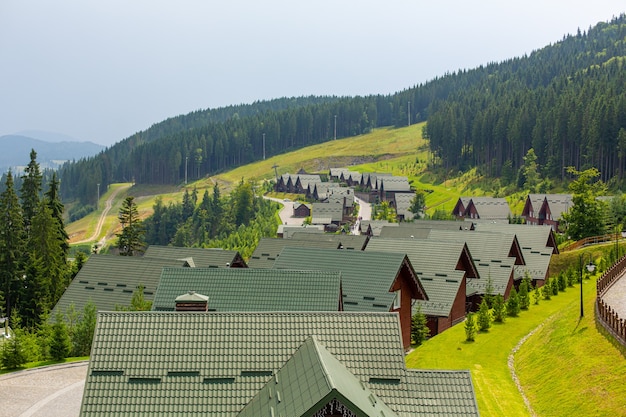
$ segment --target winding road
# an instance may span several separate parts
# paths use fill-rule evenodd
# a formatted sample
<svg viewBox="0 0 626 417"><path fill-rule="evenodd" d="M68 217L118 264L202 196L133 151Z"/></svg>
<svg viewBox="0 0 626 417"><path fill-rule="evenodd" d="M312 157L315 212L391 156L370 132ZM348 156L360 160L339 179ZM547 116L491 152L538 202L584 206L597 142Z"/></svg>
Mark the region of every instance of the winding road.
<svg viewBox="0 0 626 417"><path fill-rule="evenodd" d="M93 234L88 238L76 241L70 243L75 244L87 243L95 241L101 233L106 217L109 213L112 207L114 200L121 191L128 189L132 185L128 184L119 187L114 190L105 202L105 207L101 213L99 217L97 225L95 230ZM106 241L106 233L98 243L98 247L103 247Z"/></svg>

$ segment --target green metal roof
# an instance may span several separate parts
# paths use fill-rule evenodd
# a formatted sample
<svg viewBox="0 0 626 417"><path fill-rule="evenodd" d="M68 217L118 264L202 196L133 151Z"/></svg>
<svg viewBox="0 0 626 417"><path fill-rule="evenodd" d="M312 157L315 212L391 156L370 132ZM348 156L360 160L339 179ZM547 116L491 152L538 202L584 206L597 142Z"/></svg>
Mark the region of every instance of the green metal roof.
<svg viewBox="0 0 626 417"><path fill-rule="evenodd" d="M339 245L338 242L312 240L314 241L274 238L261 238L256 248L248 261L248 266L251 268L272 268L275 261L285 247L309 247L331 249L338 249Z"/></svg>
<svg viewBox="0 0 626 417"><path fill-rule="evenodd" d="M146 257L132 257L94 254L90 256L57 303L52 312L51 318L58 312L64 313L72 303L77 312L81 312L90 299L96 306L97 310L115 310L117 306L130 306L133 293L140 285L144 285L144 298L148 301L153 301L163 267L176 266L181 267L186 263L181 260L162 259Z"/></svg>
<svg viewBox="0 0 626 417"><path fill-rule="evenodd" d="M199 313L167 312L100 312L83 397L81 412L82 417L101 417L114 415L170 417L185 416L236 416L277 375L282 379L280 371L306 340L313 335L330 355L317 350L312 359L318 356L328 368L326 374L350 379L345 370L336 368L337 364L328 357L333 356L370 391L401 417L421 415L479 415L469 371L447 372L406 370L398 315L393 313L353 313L339 312L317 313ZM347 398L362 398L355 393L351 381L335 381ZM303 375L290 389L311 384ZM290 398L296 403L305 401L306 391L301 398Z"/></svg>
<svg viewBox="0 0 626 417"><path fill-rule="evenodd" d="M547 276L551 257L553 253L558 253L555 240L554 233L550 226L528 225L490 224L477 223L476 228L480 231L486 231L509 234L514 233L520 245L524 257L525 265L518 265L515 267L516 273L515 279L522 279L527 271L532 279L545 280Z"/></svg>
<svg viewBox="0 0 626 417"><path fill-rule="evenodd" d="M193 259L193 267L215 267L226 268L235 265L241 265L245 267L245 263L238 251L229 250L225 250L217 248L195 248L167 246L151 245L146 249L145 256L148 257L167 259Z"/></svg>
<svg viewBox="0 0 626 417"><path fill-rule="evenodd" d="M209 297L208 308L212 311L338 311L341 294L341 272L271 270L267 269L234 268L163 268L158 289L153 302L153 311L175 311L175 298L191 290Z"/></svg>
<svg viewBox="0 0 626 417"><path fill-rule="evenodd" d="M300 417L310 417L334 400L344 405L350 404L349 408L355 415L365 417L383 415L387 417L398 415L379 399L376 395L329 352L314 336L307 338L297 351L243 410L239 413L237 417L251 417L276 415Z"/></svg>
<svg viewBox="0 0 626 417"><path fill-rule="evenodd" d="M422 239L394 239L372 238L368 243L365 252L375 251L379 252L402 253L408 256L421 284L428 295L428 300L417 300L423 313L429 316L436 316L445 317L449 316L456 297L459 292L466 272L457 268L462 256L467 249L466 245L460 242L439 242Z"/></svg>
<svg viewBox="0 0 626 417"><path fill-rule="evenodd" d="M389 291L402 268L408 260L404 253L384 253L355 251L286 247L277 259L274 265L274 269L290 269L336 271L342 271L342 286L344 311L389 311L393 304L395 294ZM417 281L415 281L416 292L423 291Z"/></svg>
<svg viewBox="0 0 626 417"><path fill-rule="evenodd" d="M292 235L291 239L297 240L320 241L328 241L337 243L339 248L350 250L363 250L370 236L364 235L334 234L328 233L315 233L297 232Z"/></svg>

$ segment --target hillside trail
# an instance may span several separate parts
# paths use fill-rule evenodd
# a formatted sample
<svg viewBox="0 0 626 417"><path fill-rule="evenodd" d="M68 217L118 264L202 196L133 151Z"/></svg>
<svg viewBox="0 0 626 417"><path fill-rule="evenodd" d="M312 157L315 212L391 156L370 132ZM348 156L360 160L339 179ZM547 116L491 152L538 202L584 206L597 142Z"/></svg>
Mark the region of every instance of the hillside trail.
<svg viewBox="0 0 626 417"><path fill-rule="evenodd" d="M128 189L131 185L130 184L119 187L112 192L105 202L105 207L101 213L95 230L93 234L88 238L78 241L71 243L74 244L78 244L91 242L97 239L101 232L105 221L106 217L111 209L113 204L114 200L121 191ZM97 244L99 248L103 247L106 241L106 234Z"/></svg>

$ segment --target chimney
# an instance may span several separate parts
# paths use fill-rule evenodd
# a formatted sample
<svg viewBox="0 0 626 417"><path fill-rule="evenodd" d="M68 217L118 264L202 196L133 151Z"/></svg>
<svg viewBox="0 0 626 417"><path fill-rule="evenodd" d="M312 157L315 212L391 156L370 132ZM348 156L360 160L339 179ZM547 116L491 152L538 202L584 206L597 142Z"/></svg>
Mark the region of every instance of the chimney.
<svg viewBox="0 0 626 417"><path fill-rule="evenodd" d="M196 293L195 291L190 291L187 293L177 297L175 301L176 303L175 311L194 312L208 312L208 296Z"/></svg>

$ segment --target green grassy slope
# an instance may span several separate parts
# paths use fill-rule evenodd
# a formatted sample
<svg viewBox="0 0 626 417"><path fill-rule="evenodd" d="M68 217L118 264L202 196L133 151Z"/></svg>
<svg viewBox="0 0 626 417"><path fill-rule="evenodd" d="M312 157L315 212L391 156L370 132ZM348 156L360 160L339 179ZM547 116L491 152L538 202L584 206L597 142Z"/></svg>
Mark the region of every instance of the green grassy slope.
<svg viewBox="0 0 626 417"><path fill-rule="evenodd" d="M469 369L472 375L481 416L531 416L510 374L508 366L508 356L523 337L542 325L520 348L515 357L515 369L533 410L540 416L570 416L575 415L626 416L626 388L624 384L626 373L626 363L619 349L614 346L596 329L593 312L595 297L595 278L584 282L585 317L579 323L580 298L579 285L570 288L549 300L543 300L515 318L508 318L504 324L494 324L490 331L478 334L475 342L465 342L464 324L460 324L429 340L406 357L408 367L432 369ZM568 253L556 257L565 257L571 262L578 262L578 253Z"/></svg>

